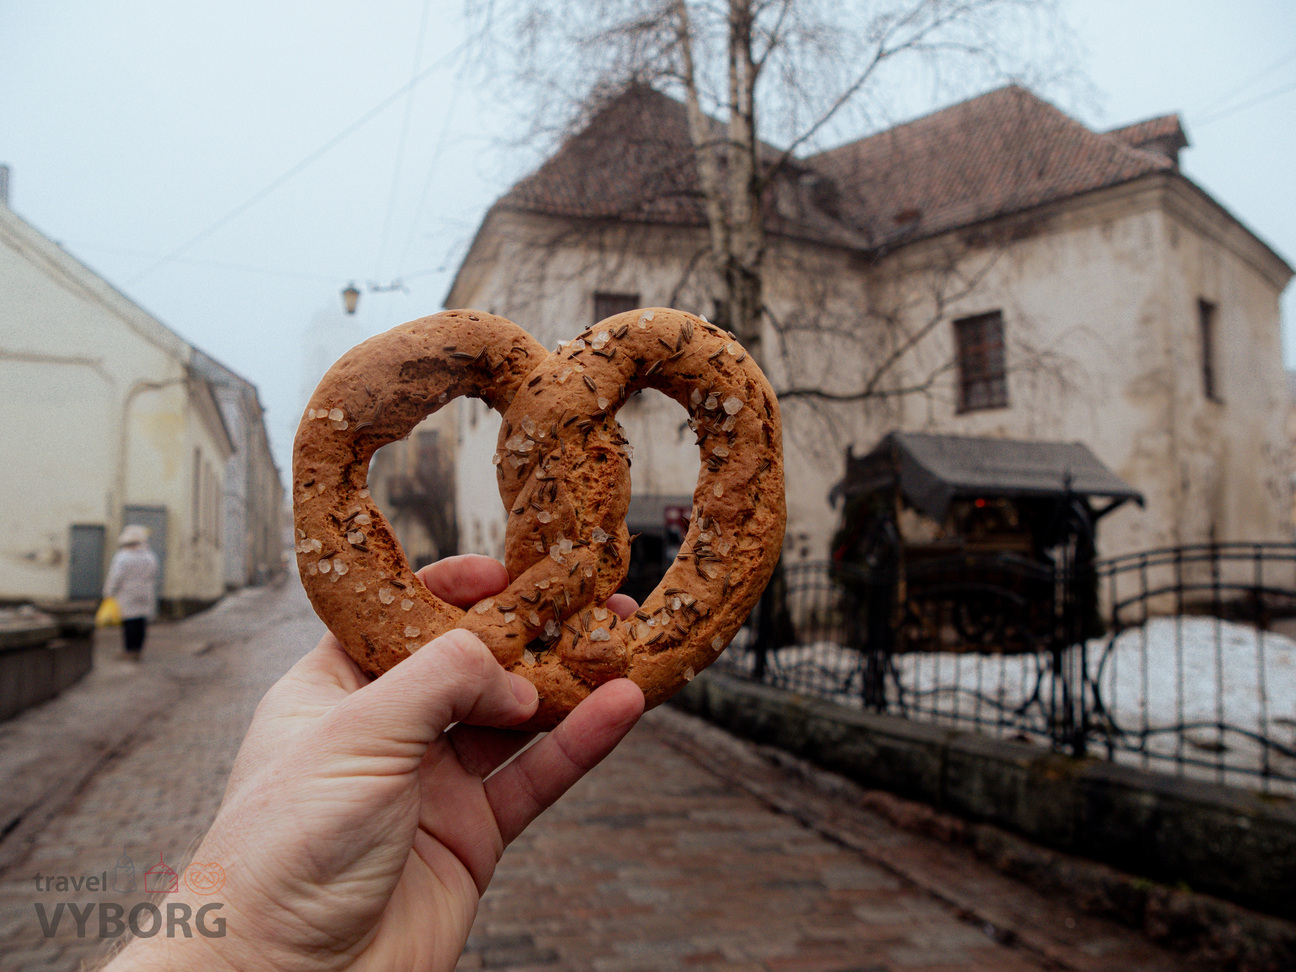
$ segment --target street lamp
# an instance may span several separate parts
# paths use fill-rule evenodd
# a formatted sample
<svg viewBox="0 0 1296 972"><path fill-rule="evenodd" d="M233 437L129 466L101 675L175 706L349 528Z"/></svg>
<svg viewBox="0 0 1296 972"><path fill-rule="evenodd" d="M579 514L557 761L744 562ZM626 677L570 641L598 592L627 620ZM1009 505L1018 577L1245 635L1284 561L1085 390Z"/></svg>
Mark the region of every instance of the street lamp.
<svg viewBox="0 0 1296 972"><path fill-rule="evenodd" d="M350 283L341 293L346 313L352 316L356 311L360 292L357 288L354 283Z"/></svg>
<svg viewBox="0 0 1296 972"><path fill-rule="evenodd" d="M354 314L357 308L360 291L352 281L341 293L345 309L347 314ZM382 293L398 291L408 293L408 289L398 277L386 286L370 281L366 288L372 293Z"/></svg>

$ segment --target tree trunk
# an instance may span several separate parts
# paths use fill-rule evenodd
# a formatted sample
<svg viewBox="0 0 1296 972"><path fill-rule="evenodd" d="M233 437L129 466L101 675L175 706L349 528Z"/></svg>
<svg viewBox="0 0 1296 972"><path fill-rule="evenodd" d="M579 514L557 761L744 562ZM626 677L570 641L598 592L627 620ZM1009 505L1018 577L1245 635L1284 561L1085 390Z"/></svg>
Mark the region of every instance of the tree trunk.
<svg viewBox="0 0 1296 972"><path fill-rule="evenodd" d="M752 58L753 20L750 0L730 0L729 45L728 193L731 203L728 252L715 254L722 273L726 291L729 326L758 365L764 365L761 346L762 292L762 266L765 246L754 95L758 70Z"/></svg>

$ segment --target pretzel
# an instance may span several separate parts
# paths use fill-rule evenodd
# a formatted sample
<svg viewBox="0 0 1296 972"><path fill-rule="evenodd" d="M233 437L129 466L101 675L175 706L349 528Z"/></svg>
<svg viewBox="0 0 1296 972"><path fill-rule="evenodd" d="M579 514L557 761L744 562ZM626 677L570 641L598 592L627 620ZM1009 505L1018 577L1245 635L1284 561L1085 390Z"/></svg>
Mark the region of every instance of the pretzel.
<svg viewBox="0 0 1296 972"><path fill-rule="evenodd" d="M700 318L675 310L648 307L607 318L550 354L520 327L500 317L469 310L447 311L399 326L352 349L328 371L311 397L294 444L294 505L299 573L315 610L361 669L374 678L453 626L475 632L504 667L533 681L540 695L539 711L523 728L550 729L599 684L626 675L643 688L649 707L663 702L717 657L740 628L768 582L780 553L786 519L778 403L766 378L733 336ZM416 578L366 485L369 460L377 447L403 437L428 415L461 394L480 398L503 415L495 461L501 497L509 511L505 542L506 590L463 611L438 599ZM634 615L623 621L606 604L628 570L630 538L624 519L629 505L631 452L615 414L632 393L651 386L687 408L702 456L689 529L674 563Z"/></svg>

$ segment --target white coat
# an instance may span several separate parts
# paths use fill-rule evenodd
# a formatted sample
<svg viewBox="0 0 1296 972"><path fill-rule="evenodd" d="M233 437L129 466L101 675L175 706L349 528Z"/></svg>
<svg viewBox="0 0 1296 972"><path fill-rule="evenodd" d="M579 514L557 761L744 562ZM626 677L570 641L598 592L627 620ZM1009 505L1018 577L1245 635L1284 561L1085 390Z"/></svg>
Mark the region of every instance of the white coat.
<svg viewBox="0 0 1296 972"><path fill-rule="evenodd" d="M156 589L159 567L156 555L146 545L123 547L113 556L104 590L104 596L117 598L124 618L144 617L152 619L156 610Z"/></svg>

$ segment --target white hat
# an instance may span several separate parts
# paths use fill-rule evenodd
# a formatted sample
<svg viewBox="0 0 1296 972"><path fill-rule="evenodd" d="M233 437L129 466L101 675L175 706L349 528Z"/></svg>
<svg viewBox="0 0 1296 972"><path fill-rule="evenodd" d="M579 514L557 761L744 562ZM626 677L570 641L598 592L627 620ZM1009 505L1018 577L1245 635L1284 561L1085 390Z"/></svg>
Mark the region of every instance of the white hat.
<svg viewBox="0 0 1296 972"><path fill-rule="evenodd" d="M124 527L119 537L119 546L139 545L146 544L149 538L149 531L145 526L138 524L129 524Z"/></svg>

